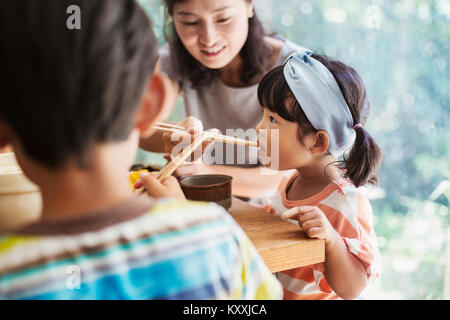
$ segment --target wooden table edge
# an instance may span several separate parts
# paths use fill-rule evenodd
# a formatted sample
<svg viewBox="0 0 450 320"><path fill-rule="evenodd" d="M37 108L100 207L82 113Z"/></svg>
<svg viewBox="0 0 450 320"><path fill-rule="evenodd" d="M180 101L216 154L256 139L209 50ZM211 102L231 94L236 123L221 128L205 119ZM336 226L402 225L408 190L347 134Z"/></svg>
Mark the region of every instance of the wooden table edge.
<svg viewBox="0 0 450 320"><path fill-rule="evenodd" d="M262 209L235 198L233 198L233 206L228 210L230 214L241 227L255 246L258 252L271 272L277 272L305 266L323 262L325 261L325 244L324 240L318 239L312 239L306 236L302 231L298 230L298 242L294 239L282 244L276 244L272 246L261 246L259 239L255 239L255 234L259 236L258 231L258 225L245 225L245 223L253 223L257 218L249 222L248 219L241 219L246 214L241 211L247 208L251 210L247 213L253 216L259 214L263 215L262 220L271 220L275 221L278 229L285 224L286 229L292 230L293 224L271 215ZM237 207L239 212L235 212ZM291 235L293 231L289 231Z"/></svg>

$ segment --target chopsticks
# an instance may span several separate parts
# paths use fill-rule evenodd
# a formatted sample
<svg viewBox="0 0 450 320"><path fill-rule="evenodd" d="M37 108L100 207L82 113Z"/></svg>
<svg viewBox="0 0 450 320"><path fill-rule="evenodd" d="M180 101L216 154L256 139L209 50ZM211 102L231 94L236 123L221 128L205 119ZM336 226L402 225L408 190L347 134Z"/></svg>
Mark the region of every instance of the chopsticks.
<svg viewBox="0 0 450 320"><path fill-rule="evenodd" d="M188 146L183 149L181 153L174 158L165 166L158 172L157 179L162 182L164 180L168 177L171 176L174 171L196 150L205 140L209 139L210 134L206 132L202 132L200 136L195 138L193 142Z"/></svg>
<svg viewBox="0 0 450 320"><path fill-rule="evenodd" d="M197 148L201 146L204 141L210 139L220 142L250 146L258 146L257 142L250 141L246 140L223 135L203 131L195 137L193 142L189 146L185 147L182 151L165 166L159 171L157 175L157 179L162 182L164 180L168 177L172 175L175 171ZM174 124L163 122L157 122L153 128L160 131L174 133L187 133L187 131L182 127Z"/></svg>
<svg viewBox="0 0 450 320"><path fill-rule="evenodd" d="M183 131L185 131L185 128L181 126L170 123L164 122L158 122L157 121L156 126L161 127L177 129Z"/></svg>
<svg viewBox="0 0 450 320"><path fill-rule="evenodd" d="M247 140L233 137L224 135L216 134L213 133L209 135L209 138L215 141L220 142L239 145L252 146L256 147L258 146L257 142ZM162 122L157 122L153 128L157 130L165 132L178 133L185 133L187 132L183 127L176 125L168 123Z"/></svg>

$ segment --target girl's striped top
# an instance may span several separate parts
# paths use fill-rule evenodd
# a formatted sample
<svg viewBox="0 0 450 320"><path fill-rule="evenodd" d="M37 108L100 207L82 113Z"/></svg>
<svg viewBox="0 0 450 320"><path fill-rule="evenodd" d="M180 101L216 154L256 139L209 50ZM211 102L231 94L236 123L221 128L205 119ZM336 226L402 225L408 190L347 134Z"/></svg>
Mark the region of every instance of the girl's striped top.
<svg viewBox="0 0 450 320"><path fill-rule="evenodd" d="M0 299L184 299L278 299L282 297L282 289L279 283L267 268L254 247L242 230L224 209L212 203L186 202L164 199L156 201L142 197L113 209L66 220L38 222L11 234L0 234Z"/></svg>
<svg viewBox="0 0 450 320"><path fill-rule="evenodd" d="M345 179L331 183L320 192L313 196L303 200L293 201L287 199L286 192L299 173L294 173L290 179L284 177L276 193L264 209L272 214L280 216L289 209L298 206L317 206L327 217L331 224L341 236L349 251L363 264L366 269L369 280L379 276L379 254L376 237L373 227L372 218L372 210L369 202L359 191L355 186ZM324 263L283 271L276 274L283 287L284 299L340 299L334 292L328 283L324 271ZM298 222L291 220L286 220L297 224Z"/></svg>

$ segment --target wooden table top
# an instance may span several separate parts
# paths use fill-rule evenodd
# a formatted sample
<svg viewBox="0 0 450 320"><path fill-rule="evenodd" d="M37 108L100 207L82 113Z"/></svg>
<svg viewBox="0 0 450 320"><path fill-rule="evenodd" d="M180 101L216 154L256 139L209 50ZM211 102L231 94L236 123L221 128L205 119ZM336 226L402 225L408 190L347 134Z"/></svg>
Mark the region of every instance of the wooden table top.
<svg viewBox="0 0 450 320"><path fill-rule="evenodd" d="M301 231L298 225L283 220L245 202L235 198L234 197L232 207L228 210L233 217L245 232L256 248L271 272L276 272L313 264L325 261L325 247L324 240L314 239L309 238L305 233Z"/></svg>

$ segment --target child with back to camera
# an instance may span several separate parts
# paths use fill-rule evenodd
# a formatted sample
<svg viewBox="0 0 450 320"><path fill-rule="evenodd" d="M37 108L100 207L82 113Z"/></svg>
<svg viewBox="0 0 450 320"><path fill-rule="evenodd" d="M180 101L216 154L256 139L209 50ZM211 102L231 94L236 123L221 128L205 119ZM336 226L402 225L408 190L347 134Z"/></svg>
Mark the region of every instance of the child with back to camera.
<svg viewBox="0 0 450 320"><path fill-rule="evenodd" d="M283 218L297 221L300 227L308 236L325 240L325 262L276 273L284 288L284 299L356 299L371 279L379 276L377 262L379 254L372 222L372 212L370 204L357 188L369 183L377 183L376 173L381 163L381 151L373 139L360 123L365 122L369 109L364 84L354 69L324 56L307 51L292 54L283 66L275 68L264 77L258 86L258 98L265 114L257 127L260 146L260 155L268 166L274 149L271 131L278 130L279 139L278 152L280 170L297 169L291 178L283 180L265 209Z"/></svg>
<svg viewBox="0 0 450 320"><path fill-rule="evenodd" d="M139 137L151 135L154 123L167 117L175 100L169 77L153 73L158 56L157 41L148 18L135 0L23 0L19 1L0 1L0 60L2 64L0 75L0 147L11 145L26 176L40 187L43 201L42 218L34 223L0 234L0 299L96 299L278 299L282 296L281 286L266 266L249 239L225 210L215 204L186 201L175 177L170 177L161 183L149 173L145 179L147 188L153 197L136 195L129 186L128 171L136 156ZM78 5L82 13L81 30L66 29L66 7Z"/></svg>

